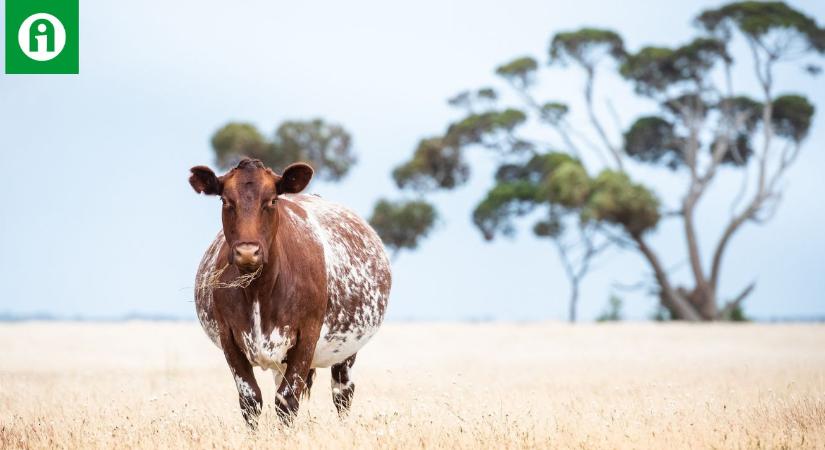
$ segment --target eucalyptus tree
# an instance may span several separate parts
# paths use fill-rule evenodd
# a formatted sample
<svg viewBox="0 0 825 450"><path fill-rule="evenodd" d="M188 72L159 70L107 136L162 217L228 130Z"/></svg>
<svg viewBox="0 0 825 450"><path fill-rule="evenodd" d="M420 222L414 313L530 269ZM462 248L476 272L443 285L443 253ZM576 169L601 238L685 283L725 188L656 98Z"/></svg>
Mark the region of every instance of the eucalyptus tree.
<svg viewBox="0 0 825 450"><path fill-rule="evenodd" d="M390 250L393 261L397 258L401 250L415 250L420 243L432 230L437 220L437 213L433 205L422 199L392 201L382 198L377 201L369 221L371 225L379 235L385 245Z"/></svg>
<svg viewBox="0 0 825 450"><path fill-rule="evenodd" d="M443 134L422 139L409 161L392 171L398 187L421 193L452 189L465 183L471 174L465 152L487 148L498 164L493 186L473 211L473 222L486 239L514 233L516 220L534 220L533 233L554 241L571 284L570 319L574 321L579 284L590 269L592 260L613 244L640 253L651 269L660 303L673 319L695 321L728 320L754 288L752 283L732 295L719 291L722 264L733 236L746 224L765 222L776 212L789 168L796 162L812 122L814 107L802 93L780 92L775 73L780 64L798 64L814 76L820 71L813 61L825 52L825 30L812 18L782 2L737 2L701 12L696 18L697 37L676 47L648 46L631 52L616 31L592 28L557 33L551 38L544 67L532 56L522 56L499 66L496 72L517 97L517 105L505 105L492 87L466 91L448 101L463 111L465 116L449 125ZM598 112L596 89L606 70L614 72L632 86L635 95L650 102L652 113L634 119L624 132L612 133ZM696 209L719 177L736 177L738 171L742 185L730 208L728 223L713 244L710 259L701 254ZM582 127L569 120L570 106L555 100L538 99L535 86L544 70L570 70L582 75L581 104L587 119ZM654 189L633 179L641 165L677 172L686 181L678 204L667 206ZM685 244L684 253L662 255L648 241L662 220L678 220ZM691 282L678 286L664 261L688 260ZM525 135L525 123L540 123L558 138L552 146ZM751 93L731 75L738 66L750 68L759 88ZM731 54L736 42L744 43L746 54Z"/></svg>
<svg viewBox="0 0 825 450"><path fill-rule="evenodd" d="M321 119L314 119L306 121L286 121L280 124L271 138L266 138L253 124L240 122L230 122L215 132L211 140L212 147L215 153L217 166L225 170L235 166L239 160L245 156L259 159L269 167L279 170L296 161L309 162L315 170L315 176L326 181L340 181L356 163L357 159L352 149L352 135L340 125L328 123Z"/></svg>

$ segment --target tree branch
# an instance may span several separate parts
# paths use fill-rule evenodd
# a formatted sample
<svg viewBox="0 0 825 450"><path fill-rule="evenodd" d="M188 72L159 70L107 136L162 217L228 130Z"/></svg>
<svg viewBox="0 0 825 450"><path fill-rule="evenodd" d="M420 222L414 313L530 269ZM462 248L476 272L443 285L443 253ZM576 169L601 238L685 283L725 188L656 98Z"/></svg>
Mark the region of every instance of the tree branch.
<svg viewBox="0 0 825 450"><path fill-rule="evenodd" d="M710 283L715 292L717 290L723 254L732 236L748 219L752 219L758 212L767 198L774 193L769 190L773 188L774 180L767 185L767 167L773 135L772 115L773 111L772 94L772 63L774 59L769 55L763 66L757 47L758 41L749 38L748 43L752 51L757 78L761 84L765 98L762 110L763 141L762 150L759 156L759 164L756 191L750 202L740 214L734 216L728 224L716 246L711 266ZM781 163L773 179L775 180L788 166Z"/></svg>
<svg viewBox="0 0 825 450"><path fill-rule="evenodd" d="M686 241L691 270L696 284L696 288L702 292L704 301L709 302L715 302L709 289L702 265L702 260L694 220L695 207L709 181L698 175L698 164L699 132L703 121L697 110L698 104L692 108L680 104L680 109L683 120L690 130L690 135L685 148L685 161L691 171L691 178L688 192L684 199L682 207L683 219ZM697 81L697 90L700 85Z"/></svg>
<svg viewBox="0 0 825 450"><path fill-rule="evenodd" d="M579 292L579 285L590 269L590 265L593 258L608 248L610 241L605 242L600 245L595 245L593 238L588 232L585 226L580 225L578 228L580 237L579 244L583 245L584 249L579 261L574 263L574 258L570 252L574 245L565 245L560 236L552 239L559 253L561 261L571 287L569 303L569 318L570 322L575 322L577 313L577 304Z"/></svg>
<svg viewBox="0 0 825 450"><path fill-rule="evenodd" d="M677 293L670 283L666 273L657 256L654 251L650 248L641 236L631 236L637 244L639 250L649 262L654 271L654 275L662 291L660 294L663 302L667 308L677 313L680 318L691 321L700 321L702 318L693 306L683 297Z"/></svg>
<svg viewBox="0 0 825 450"><path fill-rule="evenodd" d="M532 95L531 95L526 86L522 86L511 82L510 85L519 93L522 98L528 105L539 117L543 122L547 124L557 132L571 153L579 159L581 159L581 151L561 124L549 118L548 114L544 111Z"/></svg>
<svg viewBox="0 0 825 450"><path fill-rule="evenodd" d="M624 168L622 160L622 153L619 148L615 147L610 141L595 112L593 105L593 88L595 77L595 69L591 66L585 66L586 73L585 96L586 104L588 113L591 123L596 130L606 148L609 150L619 170L624 172Z"/></svg>

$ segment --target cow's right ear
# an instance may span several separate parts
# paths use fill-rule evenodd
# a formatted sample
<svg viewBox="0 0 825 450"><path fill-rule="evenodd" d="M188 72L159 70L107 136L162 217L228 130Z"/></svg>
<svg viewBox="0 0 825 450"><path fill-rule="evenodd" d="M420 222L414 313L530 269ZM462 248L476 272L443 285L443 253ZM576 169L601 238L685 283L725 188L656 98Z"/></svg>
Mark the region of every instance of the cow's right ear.
<svg viewBox="0 0 825 450"><path fill-rule="evenodd" d="M220 178L216 176L214 172L209 168L205 166L195 166L190 169L191 175L189 179L189 183L197 193L203 193L207 195L220 195L222 191L222 182Z"/></svg>

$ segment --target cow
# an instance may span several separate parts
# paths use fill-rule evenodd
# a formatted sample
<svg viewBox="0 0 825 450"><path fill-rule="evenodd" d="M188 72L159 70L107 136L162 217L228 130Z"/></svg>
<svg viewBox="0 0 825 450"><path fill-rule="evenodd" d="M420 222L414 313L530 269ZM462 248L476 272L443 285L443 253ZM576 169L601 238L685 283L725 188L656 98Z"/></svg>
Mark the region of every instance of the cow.
<svg viewBox="0 0 825 450"><path fill-rule="evenodd" d="M262 395L253 373L253 366L272 371L277 388L275 404L279 417L290 424L298 410L301 397L308 394L317 368L331 367L333 404L342 416L351 408L355 387L352 378L352 369L358 352L378 330L383 321L391 286L390 265L381 240L370 225L349 209L315 195L301 194L313 175L313 169L306 163L291 163L280 176L257 159L244 158L224 176L218 176L206 166L192 167L189 183L196 192L220 197L222 204L222 229L204 254L196 274L195 305L199 322L210 339L222 350L235 382L243 418L251 428L256 429L262 406Z"/></svg>

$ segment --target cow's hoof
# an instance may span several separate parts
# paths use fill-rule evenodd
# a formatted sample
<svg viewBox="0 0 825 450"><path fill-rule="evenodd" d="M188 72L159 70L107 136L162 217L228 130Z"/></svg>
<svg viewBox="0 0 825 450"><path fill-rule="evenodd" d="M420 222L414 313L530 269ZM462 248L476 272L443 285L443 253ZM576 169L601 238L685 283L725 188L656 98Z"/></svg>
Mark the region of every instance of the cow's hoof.
<svg viewBox="0 0 825 450"><path fill-rule="evenodd" d="M293 423L294 419L297 414L299 406L299 402L294 395L289 395L285 396L280 394L276 394L276 407L279 418L285 425L290 425Z"/></svg>
<svg viewBox="0 0 825 450"><path fill-rule="evenodd" d="M355 388L354 384L350 383L347 385L333 388L333 402L338 412L339 416L345 416L348 412L351 406Z"/></svg>

